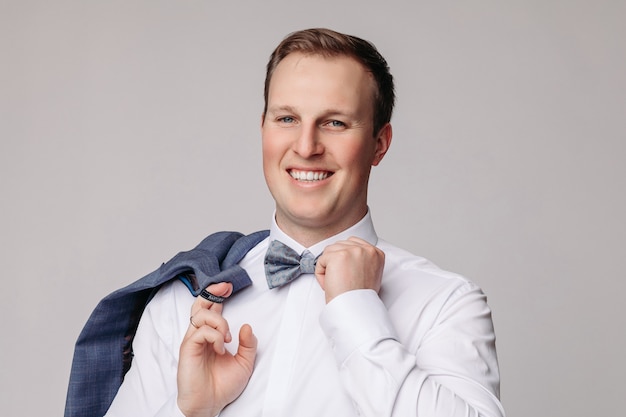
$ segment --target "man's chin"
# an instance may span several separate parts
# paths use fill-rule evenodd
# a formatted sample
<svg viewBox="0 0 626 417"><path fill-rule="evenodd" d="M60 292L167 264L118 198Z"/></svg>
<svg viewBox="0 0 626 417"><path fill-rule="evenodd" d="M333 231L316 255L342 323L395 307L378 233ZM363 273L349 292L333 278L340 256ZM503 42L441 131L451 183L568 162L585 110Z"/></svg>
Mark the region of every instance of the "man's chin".
<svg viewBox="0 0 626 417"><path fill-rule="evenodd" d="M322 207L317 206L313 206L309 204L302 203L291 209L287 210L277 209L277 222L291 225L295 227L317 229L325 227L331 218L331 211Z"/></svg>

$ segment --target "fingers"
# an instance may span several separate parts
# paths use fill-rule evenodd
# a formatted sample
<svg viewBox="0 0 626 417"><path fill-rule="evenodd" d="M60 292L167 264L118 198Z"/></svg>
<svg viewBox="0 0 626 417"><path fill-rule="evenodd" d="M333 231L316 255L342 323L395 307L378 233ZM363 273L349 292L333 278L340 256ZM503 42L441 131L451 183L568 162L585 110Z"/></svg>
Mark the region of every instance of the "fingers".
<svg viewBox="0 0 626 417"><path fill-rule="evenodd" d="M211 327L207 325L203 325L197 329L193 329L188 330L186 338L181 345L181 350L184 345L190 346L190 344L197 354L202 354L207 345L211 345L215 353L222 355L226 352L225 345L228 342L225 335L220 329Z"/></svg>
<svg viewBox="0 0 626 417"><path fill-rule="evenodd" d="M223 307L220 303L214 302L200 296L197 296L192 306L190 316L194 320L190 320L196 325L192 327L198 328L203 324L194 318L198 313L208 309L221 315ZM225 282L211 284L205 290L218 297L228 298L232 293L233 287L231 283Z"/></svg>
<svg viewBox="0 0 626 417"><path fill-rule="evenodd" d="M223 308L221 304L211 301L199 296L194 302L191 309L190 322L186 336L189 337L199 331L198 340L205 340L211 343L217 343L214 347L218 353L223 351L223 343L229 343L232 339L228 324L221 314ZM232 284L225 282L209 285L206 290L219 297L228 298L232 293ZM220 333L219 338L215 332Z"/></svg>
<svg viewBox="0 0 626 417"><path fill-rule="evenodd" d="M228 323L222 315L222 304L208 300L198 296L191 309L192 313L187 332L180 348L177 378L178 394L177 403L181 411L186 415L217 415L219 411L241 394L252 374L257 350L257 339L249 325L242 326L239 333L239 345L235 356L227 351L225 344L232 341ZM225 283L210 285L206 290L217 296L228 297L232 292L232 285Z"/></svg>
<svg viewBox="0 0 626 417"><path fill-rule="evenodd" d="M252 330L251 326L247 324L244 324L239 331L239 345L236 356L237 360L250 372L252 371L256 357L257 347L258 341Z"/></svg>
<svg viewBox="0 0 626 417"><path fill-rule="evenodd" d="M380 289L385 257L384 252L366 241L356 237L350 237L349 239L337 242L325 248L323 253L319 258L316 265L315 274L317 279L325 293L327 303L340 294L348 291L362 289L374 289L377 293Z"/></svg>
<svg viewBox="0 0 626 417"><path fill-rule="evenodd" d="M228 343L233 339L230 333L228 323L220 313L212 310L205 309L199 311L190 317L190 322L187 334L200 330L204 327L214 329L223 335L224 340Z"/></svg>

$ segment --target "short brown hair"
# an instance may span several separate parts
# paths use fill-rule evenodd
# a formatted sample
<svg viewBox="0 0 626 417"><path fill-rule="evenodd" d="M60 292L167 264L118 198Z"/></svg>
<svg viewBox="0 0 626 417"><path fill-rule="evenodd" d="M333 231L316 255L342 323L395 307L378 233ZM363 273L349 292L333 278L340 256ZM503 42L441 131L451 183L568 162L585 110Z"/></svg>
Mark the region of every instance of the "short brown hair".
<svg viewBox="0 0 626 417"><path fill-rule="evenodd" d="M362 64L372 75L376 84L376 91L374 99L373 135L377 134L382 127L391 120L395 99L393 79L386 61L372 43L357 37L340 33L332 30L320 28L314 28L294 32L287 36L277 47L273 52L267 65L264 92L264 106L263 115L267 112L269 88L271 79L276 66L288 55L296 52L327 57L346 56L352 57Z"/></svg>

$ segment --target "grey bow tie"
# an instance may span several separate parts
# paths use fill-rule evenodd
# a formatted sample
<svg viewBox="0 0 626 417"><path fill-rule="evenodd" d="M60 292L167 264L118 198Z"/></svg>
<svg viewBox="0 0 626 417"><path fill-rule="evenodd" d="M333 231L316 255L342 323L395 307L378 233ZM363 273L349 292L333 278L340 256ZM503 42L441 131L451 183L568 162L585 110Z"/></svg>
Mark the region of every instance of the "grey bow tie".
<svg viewBox="0 0 626 417"><path fill-rule="evenodd" d="M267 282L270 289L284 285L294 280L302 274L309 273L314 273L317 259L312 253L307 250L301 256L290 247L277 240L272 240L265 257L265 269Z"/></svg>

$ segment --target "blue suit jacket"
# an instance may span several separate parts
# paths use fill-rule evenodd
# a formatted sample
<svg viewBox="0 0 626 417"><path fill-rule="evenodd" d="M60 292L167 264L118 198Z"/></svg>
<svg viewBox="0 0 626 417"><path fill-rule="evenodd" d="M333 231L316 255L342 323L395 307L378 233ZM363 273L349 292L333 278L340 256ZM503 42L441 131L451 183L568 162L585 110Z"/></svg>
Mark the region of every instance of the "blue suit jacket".
<svg viewBox="0 0 626 417"><path fill-rule="evenodd" d="M247 236L234 232L221 232L213 234L204 239L196 248L186 252L181 252L158 269L126 287L118 290L104 298L94 310L83 329L76 343L65 408L65 417L102 417L108 409L120 386L132 360L132 342L142 313L147 303L161 286L172 279L181 278L195 297L210 284L224 281L233 283L233 294L251 284L251 280L243 269L237 265L246 253L268 235L269 231L260 231Z"/></svg>

